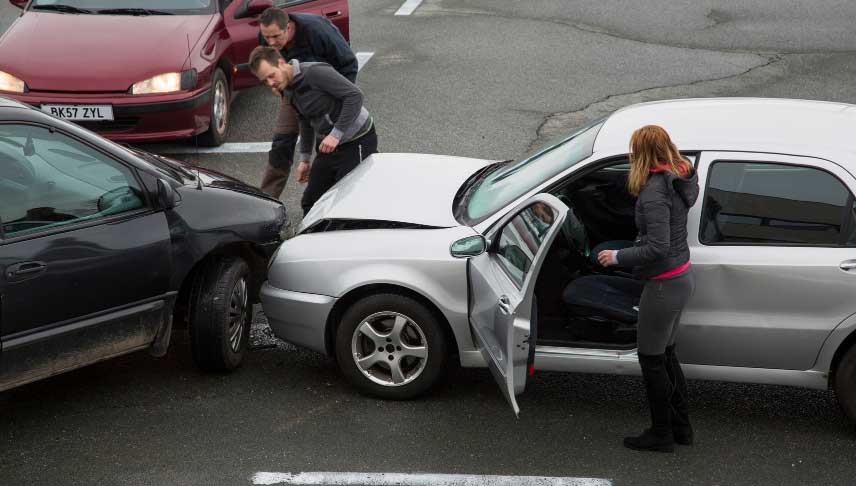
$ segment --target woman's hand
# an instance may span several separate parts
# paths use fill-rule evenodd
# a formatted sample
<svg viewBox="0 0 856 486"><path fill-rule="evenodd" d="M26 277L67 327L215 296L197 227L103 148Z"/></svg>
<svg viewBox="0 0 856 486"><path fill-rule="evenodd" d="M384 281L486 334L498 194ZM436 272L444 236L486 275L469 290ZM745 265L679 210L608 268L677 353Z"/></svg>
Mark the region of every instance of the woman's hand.
<svg viewBox="0 0 856 486"><path fill-rule="evenodd" d="M603 250L598 253L597 257L599 262L603 267L607 267L617 264L617 250Z"/></svg>

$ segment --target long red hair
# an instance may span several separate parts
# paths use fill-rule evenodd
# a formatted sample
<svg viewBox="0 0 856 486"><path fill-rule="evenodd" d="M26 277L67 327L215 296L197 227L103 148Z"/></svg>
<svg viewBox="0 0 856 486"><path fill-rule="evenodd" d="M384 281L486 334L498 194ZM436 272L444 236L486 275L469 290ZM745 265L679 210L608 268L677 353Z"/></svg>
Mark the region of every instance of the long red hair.
<svg viewBox="0 0 856 486"><path fill-rule="evenodd" d="M659 169L668 170L676 174L685 175L689 173L690 167L687 161L683 158L667 132L662 127L655 125L646 125L634 131L630 140L630 156L631 166L628 181L628 192L637 197L647 182L652 169Z"/></svg>

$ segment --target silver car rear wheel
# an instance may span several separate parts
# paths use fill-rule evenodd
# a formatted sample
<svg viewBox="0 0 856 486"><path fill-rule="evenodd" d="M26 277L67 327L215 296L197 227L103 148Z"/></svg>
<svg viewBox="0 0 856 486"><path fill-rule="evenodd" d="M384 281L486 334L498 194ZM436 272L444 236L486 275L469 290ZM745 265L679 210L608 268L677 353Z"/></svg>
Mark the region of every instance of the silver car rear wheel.
<svg viewBox="0 0 856 486"><path fill-rule="evenodd" d="M856 425L856 344L853 344L845 353L840 360L834 374L834 380L833 385L837 399L842 411L852 424Z"/></svg>
<svg viewBox="0 0 856 486"><path fill-rule="evenodd" d="M438 379L445 366L447 345L445 332L438 315L424 304L409 296L391 293L366 296L355 302L345 310L336 330L335 352L340 369L353 385L366 394L387 399L409 399L427 391Z"/></svg>
<svg viewBox="0 0 856 486"><path fill-rule="evenodd" d="M414 381L425 369L427 362L427 341L421 327L409 317L396 312L378 312L367 317L354 331L351 346L352 357L356 365L365 377L373 382L383 386L402 386Z"/></svg>

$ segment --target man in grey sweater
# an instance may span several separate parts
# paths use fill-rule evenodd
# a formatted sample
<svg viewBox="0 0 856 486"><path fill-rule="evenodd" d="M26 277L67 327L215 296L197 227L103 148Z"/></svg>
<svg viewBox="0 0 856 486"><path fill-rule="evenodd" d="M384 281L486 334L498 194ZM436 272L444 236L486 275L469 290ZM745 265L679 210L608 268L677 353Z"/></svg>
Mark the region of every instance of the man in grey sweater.
<svg viewBox="0 0 856 486"><path fill-rule="evenodd" d="M252 51L249 62L252 72L273 90L287 97L298 114L300 140L299 155L300 163L297 170L298 181L307 184L301 203L305 215L325 192L361 162L367 156L377 152L377 141L372 117L363 105L363 95L359 88L326 63L292 61L287 63L276 48L260 46ZM309 160L317 138L317 156L311 166Z"/></svg>

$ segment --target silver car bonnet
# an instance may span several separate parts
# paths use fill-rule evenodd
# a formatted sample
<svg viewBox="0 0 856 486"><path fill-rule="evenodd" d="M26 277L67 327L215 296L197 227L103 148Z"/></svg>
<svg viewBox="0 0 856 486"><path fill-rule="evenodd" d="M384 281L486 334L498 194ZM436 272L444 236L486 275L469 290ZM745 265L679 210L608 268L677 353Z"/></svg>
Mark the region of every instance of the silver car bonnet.
<svg viewBox="0 0 856 486"><path fill-rule="evenodd" d="M356 168L323 195L304 218L298 232L323 219L351 219L391 221L441 227L459 226L453 214L452 204L455 194L466 179L479 169L494 161L450 156L398 153L382 153L369 156Z"/></svg>

